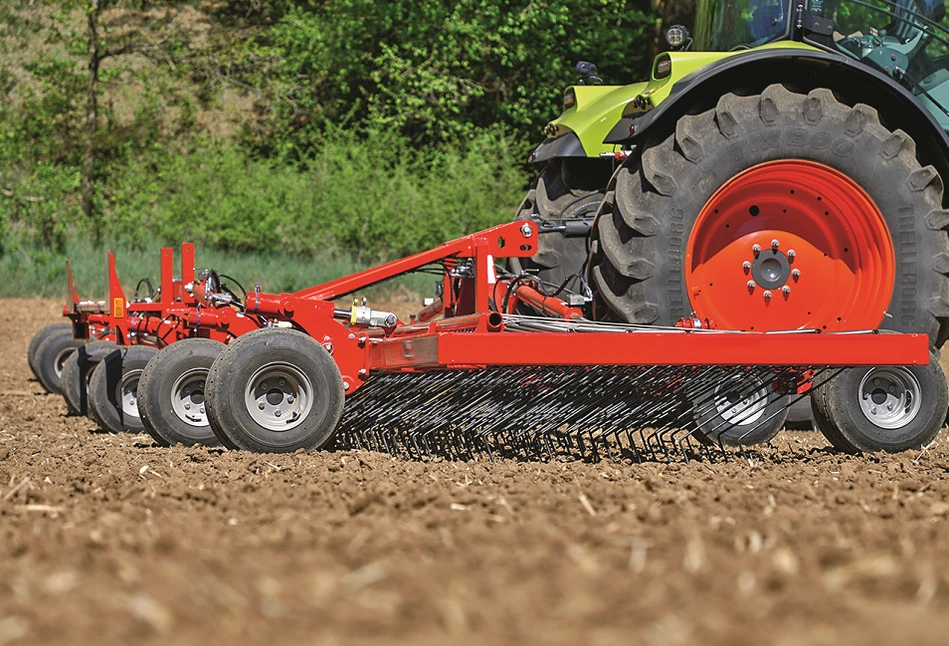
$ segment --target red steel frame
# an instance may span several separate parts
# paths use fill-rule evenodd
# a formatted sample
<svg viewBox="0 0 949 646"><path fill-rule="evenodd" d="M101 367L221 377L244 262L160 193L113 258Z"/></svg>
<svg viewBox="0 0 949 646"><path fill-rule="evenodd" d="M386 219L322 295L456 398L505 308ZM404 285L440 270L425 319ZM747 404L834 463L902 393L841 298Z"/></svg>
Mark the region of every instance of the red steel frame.
<svg viewBox="0 0 949 646"><path fill-rule="evenodd" d="M256 292L247 295L246 312L288 322L321 342L332 355L340 371L347 395L353 393L375 372L476 368L498 365L715 365L821 366L926 364L929 360L928 337L920 334L824 333L801 331L786 333L632 329L626 331L552 332L507 331L497 297L511 290L506 313L514 313L518 301L524 301L562 320L579 320L583 313L558 299L542 295L530 285L494 278L494 258L527 257L535 254L538 231L532 223L513 222L450 241L434 249L294 293L272 294ZM387 328L363 326L350 321L347 311L335 308L334 301L366 287L436 262L445 265L444 319L432 320L435 310L422 311L418 323L399 323ZM204 327L210 322L203 320L195 324Z"/></svg>

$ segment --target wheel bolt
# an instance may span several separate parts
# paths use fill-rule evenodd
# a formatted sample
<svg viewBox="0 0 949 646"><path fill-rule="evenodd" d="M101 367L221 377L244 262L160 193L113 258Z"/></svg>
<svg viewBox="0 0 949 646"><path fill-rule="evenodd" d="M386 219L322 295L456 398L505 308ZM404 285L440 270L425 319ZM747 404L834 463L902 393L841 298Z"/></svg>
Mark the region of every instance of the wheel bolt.
<svg viewBox="0 0 949 646"><path fill-rule="evenodd" d="M266 405L262 402L258 403L258 409L260 410L264 410L265 406Z"/></svg>
<svg viewBox="0 0 949 646"><path fill-rule="evenodd" d="M268 388L267 384L266 382L262 382L260 386L261 389L263 390L267 390Z"/></svg>
<svg viewBox="0 0 949 646"><path fill-rule="evenodd" d="M199 409L199 413L201 414L205 414L205 410L203 407Z"/></svg>
<svg viewBox="0 0 949 646"><path fill-rule="evenodd" d="M794 269L792 272L792 277L795 279L799 279L801 273L799 269Z"/></svg>
<svg viewBox="0 0 949 646"><path fill-rule="evenodd" d="M190 409L191 408L191 404L186 402L184 405L185 410L186 409Z"/></svg>
<svg viewBox="0 0 949 646"><path fill-rule="evenodd" d="M743 270L747 273L747 272L751 270L752 265L749 261L745 261L742 265Z"/></svg>
<svg viewBox="0 0 949 646"><path fill-rule="evenodd" d="M796 256L796 254L795 250L791 249L787 252L787 256L790 261L793 261Z"/></svg>
<svg viewBox="0 0 949 646"><path fill-rule="evenodd" d="M766 301L767 300L771 299L772 295L771 291L770 290L766 290L763 294L763 295Z"/></svg>
<svg viewBox="0 0 949 646"><path fill-rule="evenodd" d="M288 395L286 399L287 403L291 404L294 402L294 398L292 395Z"/></svg>
<svg viewBox="0 0 949 646"><path fill-rule="evenodd" d="M869 398L869 394L867 393L863 393L863 399L865 400Z"/></svg>
<svg viewBox="0 0 949 646"><path fill-rule="evenodd" d="M278 383L281 387L285 386L285 381L284 379L280 379Z"/></svg>
<svg viewBox="0 0 949 646"><path fill-rule="evenodd" d="M875 415L877 414L877 410L874 406L872 409L871 407L871 414Z"/></svg>
<svg viewBox="0 0 949 646"><path fill-rule="evenodd" d="M276 417L280 417L282 413L278 408L277 410L275 410L274 414Z"/></svg>
<svg viewBox="0 0 949 646"><path fill-rule="evenodd" d="M753 252L756 256L760 253L761 249L760 245L756 244L751 248Z"/></svg>
<svg viewBox="0 0 949 646"><path fill-rule="evenodd" d="M771 241L771 245L772 249L778 249L780 244L778 239L774 239Z"/></svg>
<svg viewBox="0 0 949 646"><path fill-rule="evenodd" d="M893 410L893 406L892 404L888 404L887 406L887 410L891 411Z"/></svg>
<svg viewBox="0 0 949 646"><path fill-rule="evenodd" d="M755 286L755 282L753 280L749 280L746 285L747 285L748 289L749 289L753 290Z"/></svg>
<svg viewBox="0 0 949 646"><path fill-rule="evenodd" d="M788 296L789 295L791 290L789 286L785 285L786 286L782 287L782 293L786 296Z"/></svg>

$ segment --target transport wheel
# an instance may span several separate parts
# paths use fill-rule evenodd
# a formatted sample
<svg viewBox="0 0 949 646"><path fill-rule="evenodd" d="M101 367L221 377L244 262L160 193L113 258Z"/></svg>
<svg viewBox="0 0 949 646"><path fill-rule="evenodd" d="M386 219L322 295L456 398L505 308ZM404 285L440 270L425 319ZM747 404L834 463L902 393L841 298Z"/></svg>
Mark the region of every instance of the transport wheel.
<svg viewBox="0 0 949 646"><path fill-rule="evenodd" d="M139 432L144 429L138 407L138 387L143 371L150 359L159 353L158 349L150 346L133 345L120 348L106 355L92 371L88 387L89 412L91 417L105 430L114 433L125 431Z"/></svg>
<svg viewBox="0 0 949 646"><path fill-rule="evenodd" d="M145 430L161 445L168 446L179 444L190 446L196 444L212 446L219 443L209 424L205 406L205 384L209 370L214 361L225 347L223 343L209 339L191 338L176 342L163 349L150 359L141 376L138 387L138 406Z"/></svg>
<svg viewBox="0 0 949 646"><path fill-rule="evenodd" d="M613 170L612 160L584 159L557 159L548 163L517 210L515 221L530 220L539 224L555 225L570 220L592 220L596 213ZM567 238L558 233L547 233L539 236L537 254L528 258L510 258L510 269L517 274L528 271L549 284L558 287L569 277L583 271L588 254L588 238Z"/></svg>
<svg viewBox="0 0 949 646"><path fill-rule="evenodd" d="M770 384L757 375L749 377L736 375L723 381L693 400L693 409L698 428L697 439L710 444L723 444L731 446L744 446L767 443L781 430L787 417L788 397L775 395Z"/></svg>
<svg viewBox="0 0 949 646"><path fill-rule="evenodd" d="M922 366L889 366L848 368L817 391L811 399L817 425L830 443L839 450L849 452L899 452L912 449L920 449L931 442L945 422L949 396L945 377L936 357L932 356L929 364Z"/></svg>
<svg viewBox="0 0 949 646"><path fill-rule="evenodd" d="M39 345L35 352L36 373L37 379L47 392L55 394L62 394L60 383L63 367L69 356L75 352L76 348L82 345L85 341L72 338L71 324L68 330L56 332L48 335Z"/></svg>
<svg viewBox="0 0 949 646"><path fill-rule="evenodd" d="M829 89L816 89L804 95L774 84L757 96L725 94L714 109L680 118L674 134L631 157L615 175L597 217L591 245L591 277L596 287L596 316L644 324L670 325L682 317L710 318L719 329L768 330L811 328L829 331L880 328L929 334L931 346L940 347L949 333L949 211L942 210L943 182L934 167L919 165L915 143L904 131L884 128L875 110L861 103L851 107L839 102Z"/></svg>
<svg viewBox="0 0 949 646"><path fill-rule="evenodd" d="M36 332L29 342L27 354L28 364L33 375L39 380L38 370L36 362L36 353L41 343L51 336L59 334L66 334L71 337L72 335L72 327L71 323L65 322L61 322L48 325Z"/></svg>
<svg viewBox="0 0 949 646"><path fill-rule="evenodd" d="M341 376L335 362L321 345L309 336L295 330L272 328L255 331L239 338L227 346L213 363L206 382L207 410L211 427L221 443L230 448L275 453L323 448L332 439L344 406L344 393Z"/></svg>
<svg viewBox="0 0 949 646"><path fill-rule="evenodd" d="M110 341L90 341L79 346L64 362L60 380L61 391L71 414L82 415L88 415L88 383L92 372L98 363L111 352L117 350L119 346Z"/></svg>

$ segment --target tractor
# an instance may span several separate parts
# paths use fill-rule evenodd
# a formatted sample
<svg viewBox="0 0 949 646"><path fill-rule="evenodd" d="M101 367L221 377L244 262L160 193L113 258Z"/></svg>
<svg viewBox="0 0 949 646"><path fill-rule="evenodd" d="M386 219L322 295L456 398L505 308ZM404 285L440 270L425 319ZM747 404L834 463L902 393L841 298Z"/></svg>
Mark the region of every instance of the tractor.
<svg viewBox="0 0 949 646"><path fill-rule="evenodd" d="M665 34L671 50L656 56L648 82L622 86L598 85L593 64L578 64L582 82L564 91L564 112L546 126L547 139L530 156L540 175L515 216L559 227L566 235L543 237L538 255L514 267L566 293L576 292L589 301L593 318L668 327L683 318L712 321L718 328L762 331L804 329L834 331L876 328L928 334L932 348L940 348L949 335L949 211L944 209L943 179L949 172L949 40L943 2L921 0L696 0L694 30L675 25Z"/></svg>

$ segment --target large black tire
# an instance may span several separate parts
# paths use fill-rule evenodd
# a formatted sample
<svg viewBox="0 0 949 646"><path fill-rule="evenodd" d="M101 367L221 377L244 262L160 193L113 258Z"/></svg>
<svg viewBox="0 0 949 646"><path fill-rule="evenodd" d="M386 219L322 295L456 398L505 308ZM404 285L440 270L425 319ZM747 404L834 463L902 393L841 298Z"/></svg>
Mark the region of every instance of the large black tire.
<svg viewBox="0 0 949 646"><path fill-rule="evenodd" d="M885 451L896 452L923 448L931 442L944 424L949 398L945 376L936 357L932 356L929 364L922 366L904 366L856 367L846 369L810 397L817 426L832 445L839 450L852 453Z"/></svg>
<svg viewBox="0 0 949 646"><path fill-rule="evenodd" d="M114 433L126 431L140 432L144 429L137 403L137 388L146 364L158 353L157 347L133 345L120 348L107 354L94 369L89 380L88 395L90 417L104 430Z"/></svg>
<svg viewBox="0 0 949 646"><path fill-rule="evenodd" d="M323 448L332 440L343 409L345 395L341 376L336 364L323 347L311 337L294 330L271 328L252 332L239 338L227 346L214 362L209 372L206 384L206 408L212 429L222 444L229 448L269 453L280 453Z"/></svg>
<svg viewBox="0 0 949 646"><path fill-rule="evenodd" d="M38 370L36 362L36 352L42 342L52 335L66 334L72 337L72 325L68 322L61 322L48 325L36 332L32 338L28 346L27 357L29 366L33 375L39 380Z"/></svg>
<svg viewBox="0 0 949 646"><path fill-rule="evenodd" d="M200 338L190 338L173 343L155 355L146 365L138 386L138 405L145 430L162 446L171 446L179 443L188 446L198 444L213 446L219 443L207 420L205 396L205 387L208 371L225 346L221 342Z"/></svg>
<svg viewBox="0 0 949 646"><path fill-rule="evenodd" d="M881 124L876 111L867 105L844 106L828 89L815 89L804 95L773 84L758 96L723 95L714 109L680 118L674 134L646 146L639 155L631 156L612 180L594 228L590 273L597 296L596 316L643 324L668 325L694 314L684 275L688 242L699 213L716 190L739 173L755 165L774 160L805 159L825 165L849 177L867 193L881 211L894 246L896 285L879 327L928 334L933 347L940 347L949 333L949 237L949 212L942 208L943 182L934 167L919 165L915 142L901 130L889 130ZM849 303L848 293L838 297Z"/></svg>
<svg viewBox="0 0 949 646"><path fill-rule="evenodd" d="M89 411L88 398L88 381L92 372L99 362L119 347L111 341L90 341L79 346L67 359L63 365L60 381L62 393L70 413L76 415L87 415Z"/></svg>
<svg viewBox="0 0 949 646"><path fill-rule="evenodd" d="M612 161L586 158L552 160L547 164L519 207L515 217L515 221L528 220L538 223L558 224L570 220L593 220L613 171ZM529 258L510 258L510 267L514 273L519 274L527 270L550 285L559 286L568 278L582 272L588 256L588 238L567 238L558 233L546 233L539 236L537 253Z"/></svg>
<svg viewBox="0 0 949 646"><path fill-rule="evenodd" d="M48 335L39 345L35 353L36 375L39 382L47 392L54 394L62 394L60 382L62 371L66 360L77 348L83 344L83 340L72 338L72 331L71 326L66 331L57 331Z"/></svg>
<svg viewBox="0 0 949 646"><path fill-rule="evenodd" d="M747 446L767 443L779 432L784 425L788 412L788 396L774 394L768 377L751 374L747 377L737 376L717 384L708 384L704 392L693 400L694 417L697 424L696 438L708 444L721 444L731 446Z"/></svg>

